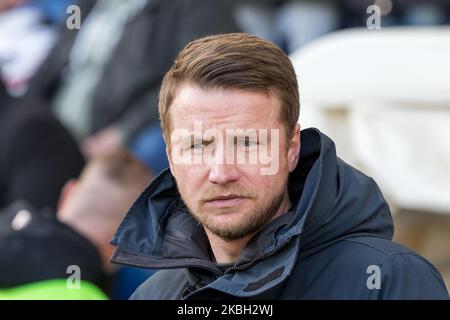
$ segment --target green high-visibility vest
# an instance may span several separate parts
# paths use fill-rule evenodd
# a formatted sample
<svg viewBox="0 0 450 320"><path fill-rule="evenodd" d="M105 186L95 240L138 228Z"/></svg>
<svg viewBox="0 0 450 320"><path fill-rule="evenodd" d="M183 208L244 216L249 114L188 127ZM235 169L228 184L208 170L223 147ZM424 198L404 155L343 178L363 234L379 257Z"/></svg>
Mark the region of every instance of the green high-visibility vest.
<svg viewBox="0 0 450 320"><path fill-rule="evenodd" d="M68 285L67 279L54 279L52 280L46 280L32 283L12 288L4 289L0 289L0 300L106 300L108 299L102 290L93 284L85 281L80 281L79 286L75 287Z"/></svg>

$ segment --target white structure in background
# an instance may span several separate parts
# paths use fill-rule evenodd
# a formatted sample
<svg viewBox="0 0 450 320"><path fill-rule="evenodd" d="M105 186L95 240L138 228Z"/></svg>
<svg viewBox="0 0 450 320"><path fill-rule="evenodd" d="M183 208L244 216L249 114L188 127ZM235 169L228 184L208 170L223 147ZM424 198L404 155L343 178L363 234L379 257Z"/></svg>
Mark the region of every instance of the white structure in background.
<svg viewBox="0 0 450 320"><path fill-rule="evenodd" d="M291 55L299 80L301 103L300 122L303 128L315 126L335 140L339 156L376 179L390 204L405 209L414 209L450 214L450 27L410 28L387 28L376 32L365 29L352 29L331 34L308 45Z"/></svg>

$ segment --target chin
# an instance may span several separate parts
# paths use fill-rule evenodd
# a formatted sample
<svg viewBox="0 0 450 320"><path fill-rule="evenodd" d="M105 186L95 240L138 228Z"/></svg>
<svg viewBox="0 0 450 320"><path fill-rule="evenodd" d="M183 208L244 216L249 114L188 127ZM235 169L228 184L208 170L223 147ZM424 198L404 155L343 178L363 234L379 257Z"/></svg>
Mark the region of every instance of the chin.
<svg viewBox="0 0 450 320"><path fill-rule="evenodd" d="M246 212L238 212L236 213L229 213L218 215L208 219L208 224L215 227L216 229L225 230L238 230L242 228L242 226L249 224L251 222L246 215Z"/></svg>

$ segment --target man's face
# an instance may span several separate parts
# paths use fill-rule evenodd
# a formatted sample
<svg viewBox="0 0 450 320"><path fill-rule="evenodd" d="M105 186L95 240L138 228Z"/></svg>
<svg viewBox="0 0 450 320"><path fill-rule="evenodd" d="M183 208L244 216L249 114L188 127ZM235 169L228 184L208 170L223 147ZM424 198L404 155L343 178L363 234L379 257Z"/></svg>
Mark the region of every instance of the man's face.
<svg viewBox="0 0 450 320"><path fill-rule="evenodd" d="M281 206L289 202L287 191L287 181L289 173L296 167L300 147L298 125L292 139L287 139L285 127L279 120L279 104L277 98L271 95L232 89L210 89L206 90L190 85L184 85L179 88L178 93L170 108L172 143L167 151L172 172L177 182L178 189L184 202L192 214L208 231L225 240L235 240L256 232L278 214ZM181 162L174 154L174 150L181 152L191 160L197 157L197 161ZM268 166L277 170L267 170Z"/></svg>

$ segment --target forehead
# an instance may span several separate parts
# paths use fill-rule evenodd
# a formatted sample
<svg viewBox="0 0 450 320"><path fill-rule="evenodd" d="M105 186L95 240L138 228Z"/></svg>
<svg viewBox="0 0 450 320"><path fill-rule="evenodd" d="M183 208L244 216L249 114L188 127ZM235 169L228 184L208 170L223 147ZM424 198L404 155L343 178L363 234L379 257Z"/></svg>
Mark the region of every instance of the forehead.
<svg viewBox="0 0 450 320"><path fill-rule="evenodd" d="M237 89L225 89L221 88L203 89L194 85L185 84L180 87L170 109L172 129L179 128L192 128L195 121L201 121L205 127L213 127L218 129L235 128L278 128L281 126L279 120L279 103L277 98L272 94L248 91Z"/></svg>

